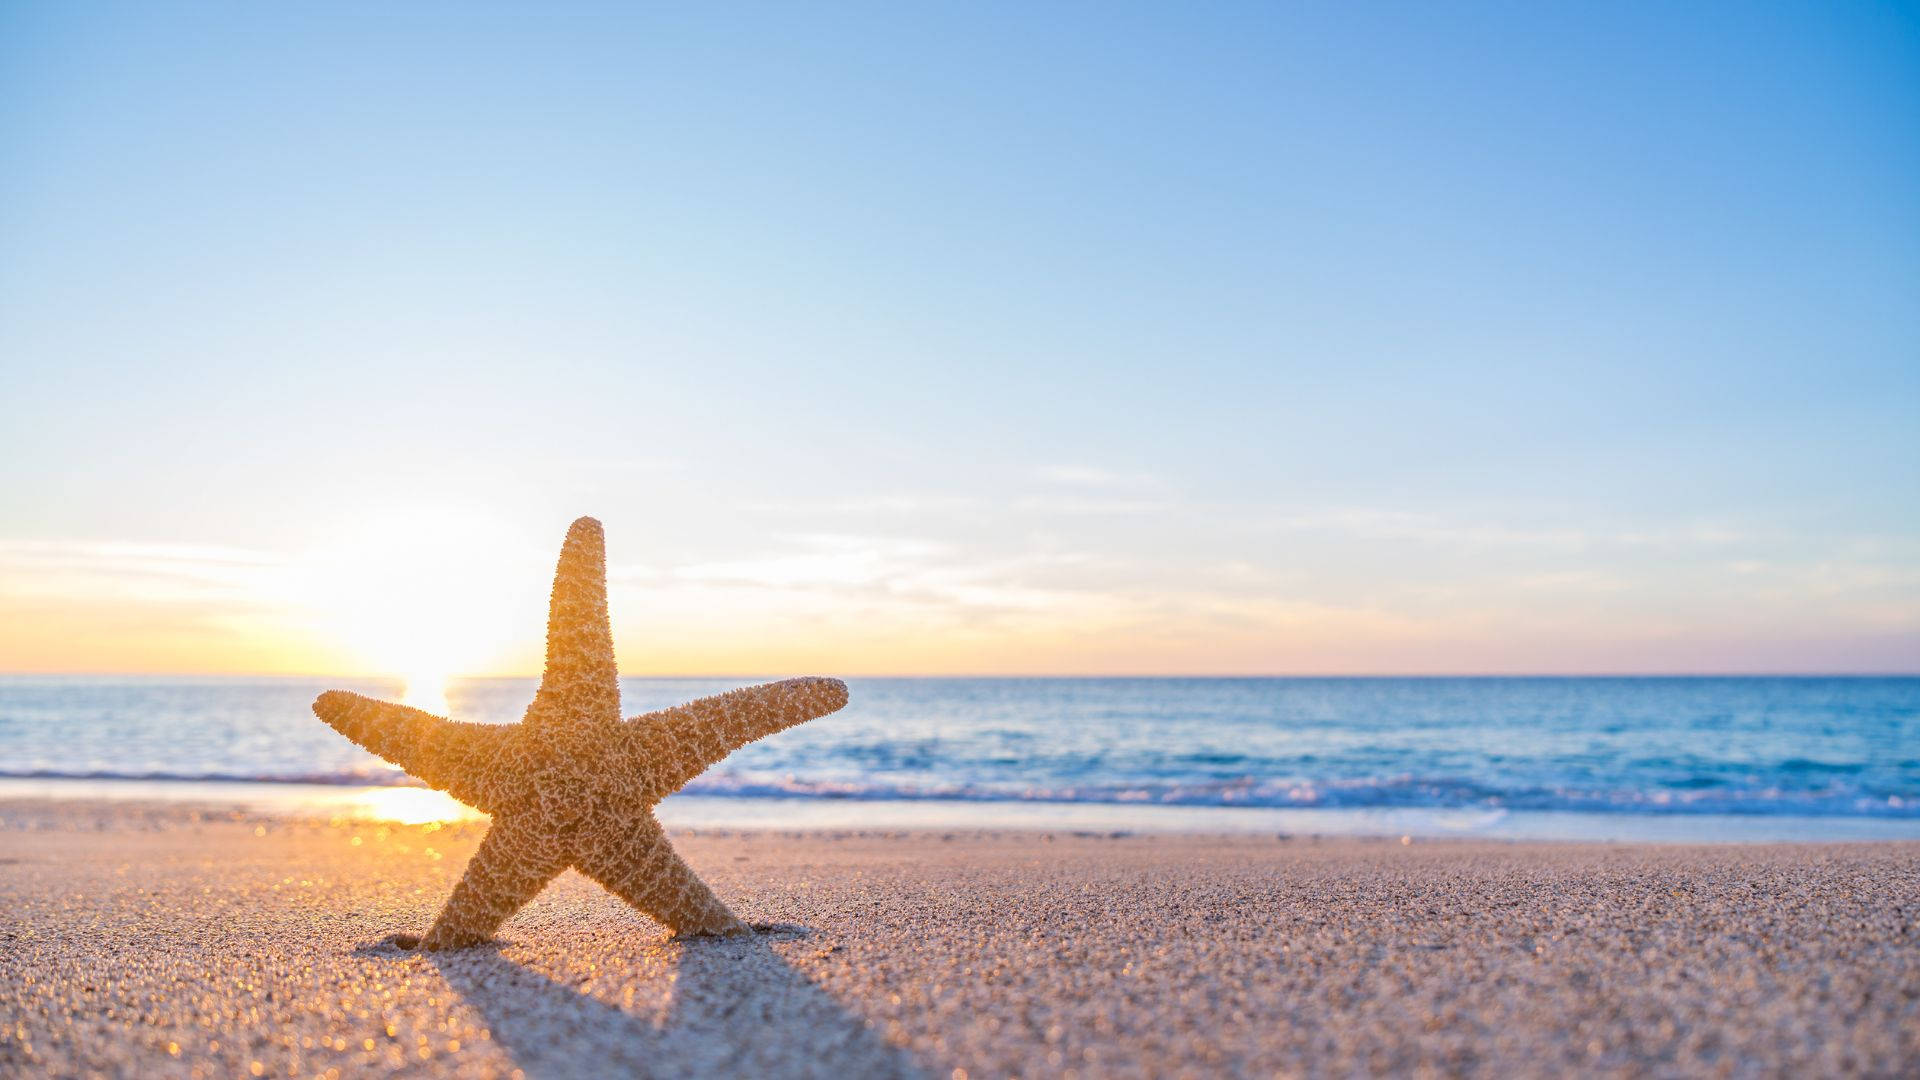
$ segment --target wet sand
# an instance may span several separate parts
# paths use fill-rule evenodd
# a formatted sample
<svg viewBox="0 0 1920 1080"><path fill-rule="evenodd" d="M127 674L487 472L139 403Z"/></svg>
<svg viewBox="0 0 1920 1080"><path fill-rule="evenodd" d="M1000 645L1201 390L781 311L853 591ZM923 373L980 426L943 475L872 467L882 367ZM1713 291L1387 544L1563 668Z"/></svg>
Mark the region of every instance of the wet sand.
<svg viewBox="0 0 1920 1080"><path fill-rule="evenodd" d="M429 957L380 943L428 924L484 828L300 822L124 804L19 802L0 809L0 1074L187 1076L1009 1076L1340 1075L1383 1071L1483 1075L1914 1075L1920 1064L1920 843L1674 847L1008 833L679 833L680 849L743 917L786 926L744 939L680 942L571 872L505 926L499 947Z"/></svg>

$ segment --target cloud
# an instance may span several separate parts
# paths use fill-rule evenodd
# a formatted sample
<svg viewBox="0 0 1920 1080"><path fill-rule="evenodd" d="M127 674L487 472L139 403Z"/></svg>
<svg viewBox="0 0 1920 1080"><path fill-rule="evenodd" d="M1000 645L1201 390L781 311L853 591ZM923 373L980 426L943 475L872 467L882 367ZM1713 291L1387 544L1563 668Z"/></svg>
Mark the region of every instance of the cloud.
<svg viewBox="0 0 1920 1080"><path fill-rule="evenodd" d="M1589 545L1592 537L1585 530L1566 528L1518 528L1492 523L1460 523L1429 515L1403 511L1356 508L1338 508L1276 515L1266 519L1261 526L1269 531L1332 533L1370 541L1409 541L1418 543L1475 546L1540 546L1576 551Z"/></svg>
<svg viewBox="0 0 1920 1080"><path fill-rule="evenodd" d="M25 671L194 671L271 672L340 668L341 659L306 632L301 614L286 602L289 564L277 555L222 546L109 542L0 540L0 667Z"/></svg>
<svg viewBox="0 0 1920 1080"><path fill-rule="evenodd" d="M681 612L758 611L769 617L801 614L833 622L928 628L997 624L1043 616L1083 618L1122 606L1106 583L1125 579L1126 569L1111 558L1090 552L1041 548L1001 556L971 552L955 544L914 537L833 533L791 535L775 539L781 548L748 558L694 563L661 569L651 581L626 581L649 594L645 602L660 611L665 605Z"/></svg>
<svg viewBox="0 0 1920 1080"><path fill-rule="evenodd" d="M84 597L151 602L219 601L244 606L259 606L264 585L278 578L286 568L285 560L271 554L221 546L112 542L0 540L0 590L10 595L65 598Z"/></svg>
<svg viewBox="0 0 1920 1080"><path fill-rule="evenodd" d="M1155 486L1159 482L1152 474L1124 472L1083 465L1062 464L1039 467L1034 474L1037 479L1047 483L1075 487L1102 489L1117 489Z"/></svg>
<svg viewBox="0 0 1920 1080"><path fill-rule="evenodd" d="M783 538L794 550L749 559L689 564L668 570L666 575L679 581L716 585L739 585L769 588L871 588L914 571L952 552L948 544L924 540L841 534L809 534Z"/></svg>
<svg viewBox="0 0 1920 1080"><path fill-rule="evenodd" d="M900 515L931 514L948 515L975 511L989 504L986 500L969 496L926 493L898 493L855 496L796 499L760 500L743 504L746 510L772 514Z"/></svg>
<svg viewBox="0 0 1920 1080"><path fill-rule="evenodd" d="M1123 490L1046 493L980 505L965 517L921 520L883 516L955 502L906 494L867 501L879 518L810 532L794 529L739 547L736 531L715 532L712 546L612 568L619 642L636 671L1074 672L1563 670L1725 668L1738 642L1863 640L1860 667L1920 630L1920 578L1913 545L1901 538L1760 534L1707 524L1635 529L1595 521L1548 527L1351 507L1299 512L1178 504ZM12 665L97 669L375 670L427 634L411 621L432 615L435 639L472 626L472 670L537 670L546 555L421 541L396 553L384 525L361 549L281 555L217 545L0 540L0 620L14 625L0 647ZM1152 522L1107 522L1096 515L1171 512L1187 513L1178 544Z"/></svg>
<svg viewBox="0 0 1920 1080"><path fill-rule="evenodd" d="M1029 496L1016 500L1012 505L1021 511L1072 516L1114 516L1159 514L1170 512L1175 504L1164 500L1090 497L1084 496Z"/></svg>
<svg viewBox="0 0 1920 1080"><path fill-rule="evenodd" d="M624 458L602 457L585 457L561 463L565 469L586 472L606 472L653 475L683 472L688 465L683 459L660 457L636 457Z"/></svg>
<svg viewBox="0 0 1920 1080"><path fill-rule="evenodd" d="M1569 570L1563 571L1521 574L1508 579L1513 587L1520 590L1563 593L1602 594L1626 592L1634 586L1631 580L1618 575L1589 570Z"/></svg>
<svg viewBox="0 0 1920 1080"><path fill-rule="evenodd" d="M1712 523L1694 523L1655 529L1554 526L1520 526L1498 521L1465 521L1441 516L1406 511L1348 507L1269 515L1259 526L1268 531L1336 534L1369 541L1405 542L1473 548L1529 547L1565 552L1584 552L1607 547L1671 550L1724 548L1754 541L1752 534Z"/></svg>

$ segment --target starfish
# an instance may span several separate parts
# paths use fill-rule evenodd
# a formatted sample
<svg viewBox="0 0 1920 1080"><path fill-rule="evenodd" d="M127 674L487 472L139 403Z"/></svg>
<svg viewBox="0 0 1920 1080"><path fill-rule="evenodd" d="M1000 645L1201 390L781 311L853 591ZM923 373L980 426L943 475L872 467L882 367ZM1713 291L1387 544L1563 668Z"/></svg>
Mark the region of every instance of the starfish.
<svg viewBox="0 0 1920 1080"><path fill-rule="evenodd" d="M509 725L456 722L420 710L335 690L316 699L312 710L337 731L436 788L491 815L491 825L446 904L424 938L396 935L397 944L434 950L463 948L487 941L502 923L565 869L574 867L679 935L731 935L749 930L673 850L652 808L740 746L844 707L848 690L837 678L802 678L750 687L630 719L622 719L607 601L604 534L599 521L584 517L571 524L561 552L551 595L544 671L539 690L521 722Z"/></svg>

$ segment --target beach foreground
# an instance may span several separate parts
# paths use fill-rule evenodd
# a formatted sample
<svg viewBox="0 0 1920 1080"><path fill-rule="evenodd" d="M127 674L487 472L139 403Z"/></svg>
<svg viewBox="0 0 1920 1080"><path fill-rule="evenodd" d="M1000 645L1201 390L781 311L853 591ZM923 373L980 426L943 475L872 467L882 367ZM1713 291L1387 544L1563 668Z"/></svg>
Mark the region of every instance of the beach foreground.
<svg viewBox="0 0 1920 1080"><path fill-rule="evenodd" d="M0 1073L107 1075L949 1076L1267 1075L1402 1071L1489 1073L1910 1074L1920 1062L1920 844L1669 847L1003 833L679 833L675 844L744 918L784 925L744 939L679 941L572 872L506 925L500 946L435 956L401 951L381 940L426 927L485 828L281 820L99 803L13 803L0 811Z"/></svg>

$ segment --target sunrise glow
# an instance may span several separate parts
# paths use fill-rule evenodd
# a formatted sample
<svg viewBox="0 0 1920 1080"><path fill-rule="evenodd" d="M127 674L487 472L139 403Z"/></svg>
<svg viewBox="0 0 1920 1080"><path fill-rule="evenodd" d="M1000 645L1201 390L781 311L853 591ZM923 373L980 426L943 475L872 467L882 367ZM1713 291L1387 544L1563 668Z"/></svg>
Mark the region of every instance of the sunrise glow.
<svg viewBox="0 0 1920 1080"><path fill-rule="evenodd" d="M0 134L19 159L0 171L0 455L0 672L362 675L403 680L430 706L445 676L536 674L553 543L582 514L608 523L616 646L627 673L1057 674L1879 672L1920 670L1920 321L1913 85L1895 12L1751 17L1691 8L1657 31L1648 12L1447 13L1303 7L1036 14L1022 32L982 39L964 9L832 18L764 9L747 21L609 9L593 17L323 17L276 8L220 19L177 19L167 6L20 5L0 46ZM893 19L939 24L890 39ZM321 57L347 68L302 82Z"/></svg>
<svg viewBox="0 0 1920 1080"><path fill-rule="evenodd" d="M409 787L367 788L335 808L336 814L344 819L356 821L384 821L410 825L419 825L440 822L448 823L476 819L484 816L441 791Z"/></svg>

